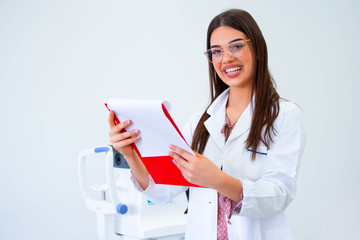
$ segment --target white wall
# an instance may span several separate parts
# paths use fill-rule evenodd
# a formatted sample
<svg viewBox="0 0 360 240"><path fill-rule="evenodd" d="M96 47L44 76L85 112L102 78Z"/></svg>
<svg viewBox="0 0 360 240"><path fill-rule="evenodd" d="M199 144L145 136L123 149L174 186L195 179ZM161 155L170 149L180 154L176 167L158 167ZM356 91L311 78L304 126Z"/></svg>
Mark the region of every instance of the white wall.
<svg viewBox="0 0 360 240"><path fill-rule="evenodd" d="M360 7L358 1L238 1L234 0L214 1L176 1L66 0L19 1L1 0L0 5L0 187L0 239L60 239L96 239L95 215L86 208L80 194L77 176L77 155L80 150L99 144L108 144L107 112L103 105L104 101L111 97L148 98L169 100L173 106L172 114L180 126L184 124L191 113L202 110L208 102L207 63L203 55L207 25L215 15L229 8L242 8L250 12L258 22L268 43L270 67L281 95L296 102L304 111L308 139L298 180L298 195L288 210L288 217L295 239L360 239L360 230L358 224L360 192L359 116L359 62L360 54L359 39Z"/></svg>

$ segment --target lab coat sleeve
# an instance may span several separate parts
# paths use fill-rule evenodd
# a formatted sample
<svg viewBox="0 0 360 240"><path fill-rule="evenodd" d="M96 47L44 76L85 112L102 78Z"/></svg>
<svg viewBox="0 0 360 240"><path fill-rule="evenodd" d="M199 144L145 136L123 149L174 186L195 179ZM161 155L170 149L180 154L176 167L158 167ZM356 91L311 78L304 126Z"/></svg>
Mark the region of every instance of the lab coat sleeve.
<svg viewBox="0 0 360 240"><path fill-rule="evenodd" d="M257 181L253 181L246 179L241 179L243 184L243 194L244 198L242 203L241 216L256 218L270 217L284 210L294 198L296 193L296 178L301 157L303 152L305 141L305 133L300 109L295 104L287 103L280 113L278 118L281 118L276 127L277 131L274 142L268 151L267 156L265 160L261 178Z"/></svg>
<svg viewBox="0 0 360 240"><path fill-rule="evenodd" d="M185 191L186 191L187 187L177 186L164 185L156 184L155 183L150 174L149 177L149 183L148 187L144 190L137 181L134 175L132 173L131 176L131 181L133 182L135 189L144 194L147 198L149 200L154 203L162 205L167 203L181 193Z"/></svg>
<svg viewBox="0 0 360 240"><path fill-rule="evenodd" d="M174 198L180 194L188 189L188 187L180 186L175 186L167 185L155 184L150 175L149 178L149 185L145 191L143 191L143 192L148 199L152 202L158 204L166 204Z"/></svg>
<svg viewBox="0 0 360 240"><path fill-rule="evenodd" d="M187 190L188 187L155 184L150 175L149 178L149 186L145 190L141 189L141 188L134 177L131 177L136 189L143 192L148 199L152 202L158 204L165 204L167 203L181 193ZM192 136L195 128L199 119L199 114L193 114L188 122L185 126L182 131L183 136L191 147Z"/></svg>

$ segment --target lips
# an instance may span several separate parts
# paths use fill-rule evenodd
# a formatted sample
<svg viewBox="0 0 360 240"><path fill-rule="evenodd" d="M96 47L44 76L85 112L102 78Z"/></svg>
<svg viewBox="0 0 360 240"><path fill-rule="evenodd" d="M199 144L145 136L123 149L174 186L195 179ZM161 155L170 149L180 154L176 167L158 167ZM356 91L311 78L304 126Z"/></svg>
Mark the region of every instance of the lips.
<svg viewBox="0 0 360 240"><path fill-rule="evenodd" d="M237 72L242 70L242 67L236 67L234 68L226 69L225 72L228 73Z"/></svg>
<svg viewBox="0 0 360 240"><path fill-rule="evenodd" d="M230 66L225 66L223 69L224 74L228 77L230 78L237 77L241 72L243 68L243 66L239 65L228 65Z"/></svg>

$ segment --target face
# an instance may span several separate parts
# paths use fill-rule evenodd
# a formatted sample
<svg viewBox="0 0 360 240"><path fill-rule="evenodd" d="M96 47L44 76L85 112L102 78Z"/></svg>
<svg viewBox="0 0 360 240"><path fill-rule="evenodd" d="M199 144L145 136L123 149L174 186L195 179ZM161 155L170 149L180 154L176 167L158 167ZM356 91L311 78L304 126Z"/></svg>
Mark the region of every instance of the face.
<svg viewBox="0 0 360 240"><path fill-rule="evenodd" d="M216 64L214 61L213 65L218 75L224 83L233 88L251 88L254 80L253 74L254 70L254 65L253 54L251 45L250 41L245 42L240 56L236 57L235 54L231 55L227 50L229 50L229 44L231 45L234 41L238 39L244 39L245 40L249 38L242 32L231 27L226 26L222 26L215 29L212 33L210 39L210 47L219 47L223 49L222 56L222 60Z"/></svg>

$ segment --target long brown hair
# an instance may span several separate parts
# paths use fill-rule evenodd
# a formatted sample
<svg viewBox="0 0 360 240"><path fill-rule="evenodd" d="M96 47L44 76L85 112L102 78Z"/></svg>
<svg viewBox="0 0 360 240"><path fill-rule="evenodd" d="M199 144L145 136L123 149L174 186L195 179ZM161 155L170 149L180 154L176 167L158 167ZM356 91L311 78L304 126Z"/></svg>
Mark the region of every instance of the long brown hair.
<svg viewBox="0 0 360 240"><path fill-rule="evenodd" d="M210 38L213 31L220 26L228 26L243 32L251 41L254 60L254 79L252 88L253 90L252 95L255 95L255 105L253 106L253 115L249 134L246 143L246 148L252 148L252 159L255 160L256 155L256 151L261 141L268 149L273 141L273 136L277 134L273 124L279 113L279 96L275 88L275 84L268 68L268 59L266 42L256 22L248 12L238 9L231 9L216 16L209 25L207 35L207 49L210 49ZM202 154L204 150L209 137L209 133L205 128L204 123L210 116L207 114L206 109L199 121L194 133L191 149ZM212 63L209 62L210 96L210 103L207 109L221 93L229 87L220 79L215 70ZM264 127L264 135L261 134Z"/></svg>

